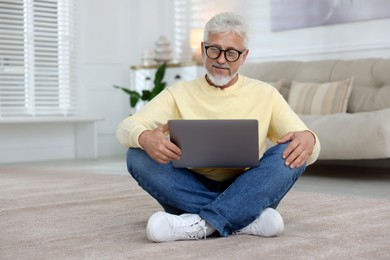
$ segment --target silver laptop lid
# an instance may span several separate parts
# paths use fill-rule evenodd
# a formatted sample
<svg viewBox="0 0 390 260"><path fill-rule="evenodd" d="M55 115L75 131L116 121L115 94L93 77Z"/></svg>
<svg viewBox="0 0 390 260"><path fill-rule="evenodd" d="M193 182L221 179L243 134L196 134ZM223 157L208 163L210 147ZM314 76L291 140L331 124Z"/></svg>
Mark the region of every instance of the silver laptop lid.
<svg viewBox="0 0 390 260"><path fill-rule="evenodd" d="M182 157L178 160L173 162L173 167L194 168L243 168L257 166L259 161L258 124L258 120L248 119L227 120L169 120L168 122L171 141L181 148L182 152Z"/></svg>

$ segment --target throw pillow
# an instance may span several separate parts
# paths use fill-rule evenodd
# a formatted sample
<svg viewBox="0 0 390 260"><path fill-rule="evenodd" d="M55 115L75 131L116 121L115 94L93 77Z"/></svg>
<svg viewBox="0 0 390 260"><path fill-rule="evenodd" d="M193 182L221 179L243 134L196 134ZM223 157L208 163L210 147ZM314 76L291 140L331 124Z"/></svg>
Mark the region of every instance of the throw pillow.
<svg viewBox="0 0 390 260"><path fill-rule="evenodd" d="M274 87L279 91L280 91L283 85L283 81L281 80L277 80L279 81L270 82L266 82L269 84Z"/></svg>
<svg viewBox="0 0 390 260"><path fill-rule="evenodd" d="M288 94L289 90L284 86L284 84L283 80L277 80L279 81L271 82L266 82L277 89L287 101L288 98Z"/></svg>
<svg viewBox="0 0 390 260"><path fill-rule="evenodd" d="M352 88L353 79L352 77L342 81L322 83L297 82L293 80L289 95L288 102L292 109L298 114L319 114L324 115L338 113L345 113Z"/></svg>

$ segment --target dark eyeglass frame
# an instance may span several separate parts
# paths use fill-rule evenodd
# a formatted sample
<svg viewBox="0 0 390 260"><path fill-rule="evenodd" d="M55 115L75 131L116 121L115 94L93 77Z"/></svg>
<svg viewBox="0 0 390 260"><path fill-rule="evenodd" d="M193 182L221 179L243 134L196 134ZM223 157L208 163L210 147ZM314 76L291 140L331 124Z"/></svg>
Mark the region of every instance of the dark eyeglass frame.
<svg viewBox="0 0 390 260"><path fill-rule="evenodd" d="M224 52L224 56L225 60L229 62L233 62L237 61L240 57L246 50L242 51L237 50L233 48L228 49L224 50L219 48L219 47L212 45L204 45L205 51L206 54L208 58L215 60L219 58L222 52ZM215 48L219 50L219 54L214 58L210 57L208 53L208 49L210 48ZM234 60L230 60L226 54L226 53L230 51L234 51L238 53L238 55L236 59Z"/></svg>

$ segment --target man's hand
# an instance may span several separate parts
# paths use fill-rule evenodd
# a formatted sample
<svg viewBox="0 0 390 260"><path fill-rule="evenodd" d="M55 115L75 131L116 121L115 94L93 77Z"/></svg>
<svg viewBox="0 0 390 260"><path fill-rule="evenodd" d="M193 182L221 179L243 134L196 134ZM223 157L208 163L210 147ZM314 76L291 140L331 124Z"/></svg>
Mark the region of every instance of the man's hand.
<svg viewBox="0 0 390 260"><path fill-rule="evenodd" d="M301 131L297 132L290 132L277 141L279 144L284 143L291 141L291 142L287 147L283 153L283 157L285 160L285 164L291 168L299 167L303 166L310 156L312 154L315 143L315 136L309 131Z"/></svg>
<svg viewBox="0 0 390 260"><path fill-rule="evenodd" d="M171 161L180 159L181 152L180 148L173 143L165 137L165 133L169 130L167 124L165 124L153 130L147 130L141 133L139 137L139 143L141 147L145 150L150 157L159 163L165 164Z"/></svg>

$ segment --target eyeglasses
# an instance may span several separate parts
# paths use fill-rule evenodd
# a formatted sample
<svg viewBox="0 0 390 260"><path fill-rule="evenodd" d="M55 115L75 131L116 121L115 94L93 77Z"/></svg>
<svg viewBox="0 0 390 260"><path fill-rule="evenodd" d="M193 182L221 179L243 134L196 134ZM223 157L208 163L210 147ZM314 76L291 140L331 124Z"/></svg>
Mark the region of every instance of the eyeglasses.
<svg viewBox="0 0 390 260"><path fill-rule="evenodd" d="M219 48L215 46L205 46L205 51L208 58L213 59L218 59L220 56L222 52L224 52L224 56L227 61L229 62L233 62L237 61L242 53L244 53L244 51L239 51L235 49L230 49L224 50Z"/></svg>

